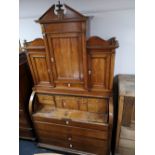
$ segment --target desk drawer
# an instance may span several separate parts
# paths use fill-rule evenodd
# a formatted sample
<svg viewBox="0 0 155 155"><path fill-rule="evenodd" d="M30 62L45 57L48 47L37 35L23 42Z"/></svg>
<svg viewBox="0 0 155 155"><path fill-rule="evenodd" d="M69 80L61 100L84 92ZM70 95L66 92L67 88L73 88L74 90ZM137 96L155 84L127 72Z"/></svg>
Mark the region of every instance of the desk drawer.
<svg viewBox="0 0 155 155"><path fill-rule="evenodd" d="M82 137L95 138L103 140L107 140L108 138L108 133L107 131L103 131L90 129L83 128L70 126L64 125L60 125L52 123L38 122L39 121L35 122L34 123L36 131L43 130L41 131L52 133L58 132L59 133L62 135L62 134L69 135L81 136Z"/></svg>
<svg viewBox="0 0 155 155"><path fill-rule="evenodd" d="M52 133L46 132L39 132L39 138L38 136L39 142L44 143L50 145L58 146L60 147L64 147L70 149L82 151L92 153L104 155L107 155L108 142L103 140L94 139L92 138L82 137L82 138L77 136L64 134L56 133L55 131L55 136L53 132Z"/></svg>
<svg viewBox="0 0 155 155"><path fill-rule="evenodd" d="M35 122L41 122L48 123L46 122L53 124L65 125L70 126L78 127L82 128L91 129L104 131L108 131L108 124L104 123L106 124L102 123L94 123L96 122L92 123L88 122L87 123L85 122L81 122L75 121L64 119L48 118L43 117L39 116L35 116L34 114L33 119ZM108 116L105 116L105 120L106 118ZM102 116L104 117L103 114Z"/></svg>

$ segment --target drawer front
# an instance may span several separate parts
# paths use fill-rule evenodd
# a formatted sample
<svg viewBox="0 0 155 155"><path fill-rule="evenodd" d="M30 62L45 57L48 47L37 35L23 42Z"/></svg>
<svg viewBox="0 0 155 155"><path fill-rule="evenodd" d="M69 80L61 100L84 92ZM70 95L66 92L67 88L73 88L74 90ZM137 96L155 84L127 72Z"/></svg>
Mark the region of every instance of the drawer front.
<svg viewBox="0 0 155 155"><path fill-rule="evenodd" d="M64 88L69 90L76 89L82 89L83 91L84 84L79 82L75 83L62 83L58 82L60 83L56 82L56 87L59 88Z"/></svg>
<svg viewBox="0 0 155 155"><path fill-rule="evenodd" d="M100 99L92 98L88 98L87 105L88 103L88 110L89 112L102 113L107 113L108 111L108 100L106 99Z"/></svg>
<svg viewBox="0 0 155 155"><path fill-rule="evenodd" d="M55 139L61 140L66 142L67 143L79 143L84 145L88 144L87 145L94 147L103 147L107 145L107 141L102 140L98 139L90 138L79 136L73 135L69 133L67 134L62 134L59 132L49 132L42 130L37 130L36 132L39 138Z"/></svg>
<svg viewBox="0 0 155 155"><path fill-rule="evenodd" d="M78 102L77 104L78 98L77 97L73 97L63 96L55 96L55 99L57 107L60 108L73 109L77 110L75 109L78 109Z"/></svg>
<svg viewBox="0 0 155 155"><path fill-rule="evenodd" d="M60 108L75 109L78 110L91 112L98 113L107 113L108 111L108 99L91 98L78 97L64 96L55 96L56 105L59 109Z"/></svg>
<svg viewBox="0 0 155 155"><path fill-rule="evenodd" d="M35 128L35 129L39 131L39 130L43 130L43 131L51 133L52 131L53 133L57 132L61 134L71 135L78 136L86 137L91 138L95 138L103 140L107 140L108 138L108 132L106 131L96 130L83 128L77 127L73 127L65 125L60 125L52 123L36 122L34 122Z"/></svg>
<svg viewBox="0 0 155 155"><path fill-rule="evenodd" d="M63 147L67 148L68 144L63 141L56 139L54 139L50 138L52 139L43 137L38 137L39 144L40 143L44 143L45 144L52 145L56 146Z"/></svg>
<svg viewBox="0 0 155 155"><path fill-rule="evenodd" d="M52 107L67 109L77 110L90 112L95 113L104 114L102 113L107 114L108 112L108 104L109 100L105 98L97 98L81 97L57 95L53 95L45 94L38 93L37 96L37 101L42 105L50 105Z"/></svg>
<svg viewBox="0 0 155 155"><path fill-rule="evenodd" d="M54 99L55 98L51 95L41 94L37 94L37 99L39 103L45 105L49 105L53 107L55 106Z"/></svg>
<svg viewBox="0 0 155 155"><path fill-rule="evenodd" d="M36 133L40 134L38 136L39 142L44 143L50 145L52 145L62 147L68 148L70 149L82 151L92 153L104 155L107 155L108 148L108 144L107 141L100 140L96 139L88 138L84 137L82 138L78 136L63 134L55 132L50 133L48 132L39 131Z"/></svg>
<svg viewBox="0 0 155 155"><path fill-rule="evenodd" d="M38 138L41 139L39 138L53 139L58 139L64 141L68 140L68 138L70 138L69 134L61 134L61 132L55 132L51 131L51 132L40 129L36 129L35 133L36 133Z"/></svg>
<svg viewBox="0 0 155 155"><path fill-rule="evenodd" d="M103 125L99 124L85 123L72 121L72 120L59 119L49 118L45 118L37 116L33 116L33 120L36 122L40 122L49 123L63 125L78 127L83 128L90 129L99 130L103 131L108 132L108 124L101 124Z"/></svg>

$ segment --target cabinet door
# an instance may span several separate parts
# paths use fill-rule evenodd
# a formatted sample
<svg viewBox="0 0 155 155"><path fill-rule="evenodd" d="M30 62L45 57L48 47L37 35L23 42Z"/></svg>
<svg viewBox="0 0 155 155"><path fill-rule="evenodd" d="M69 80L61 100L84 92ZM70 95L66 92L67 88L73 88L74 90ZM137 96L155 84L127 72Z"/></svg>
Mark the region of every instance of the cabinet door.
<svg viewBox="0 0 155 155"><path fill-rule="evenodd" d="M38 53L40 52L36 53L29 53L29 54L28 58L31 69L32 74L36 85L41 86L52 86L52 78L50 76L50 70L48 70L46 59L45 51L44 53L42 52Z"/></svg>
<svg viewBox="0 0 155 155"><path fill-rule="evenodd" d="M97 52L93 51L91 52L90 52L88 57L89 71L88 70L89 78L90 88L93 89L97 90L98 89L104 89L104 90L109 88L110 69L110 55L102 52Z"/></svg>
<svg viewBox="0 0 155 155"><path fill-rule="evenodd" d="M51 65L53 69L54 73L54 80L56 87L59 87L82 88L84 83L83 80L83 54L81 44L82 46L82 38L80 34L81 33L66 33L64 34L52 34L48 35L48 41L50 53L50 57Z"/></svg>

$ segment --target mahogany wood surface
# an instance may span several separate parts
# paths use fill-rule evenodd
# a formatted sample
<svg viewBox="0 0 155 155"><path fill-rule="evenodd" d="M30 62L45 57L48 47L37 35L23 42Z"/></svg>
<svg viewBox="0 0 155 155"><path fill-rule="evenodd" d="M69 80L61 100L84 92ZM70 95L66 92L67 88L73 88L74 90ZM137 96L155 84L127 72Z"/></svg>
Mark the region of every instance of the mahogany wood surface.
<svg viewBox="0 0 155 155"><path fill-rule="evenodd" d="M58 15L55 14L54 5L46 11L37 21L41 24L43 39L39 38L25 44L25 49L27 52L28 61L34 81L33 93L32 93L29 104L29 110L34 126L40 147L51 148L76 154L86 154L109 155L110 151L111 139L113 123L113 102L112 98L113 94L112 91L114 67L115 50L118 46L117 41L113 38L109 40L105 40L98 37L91 37L86 40L87 29L88 25L88 18L66 5L66 14L63 14L63 10L59 10Z"/></svg>

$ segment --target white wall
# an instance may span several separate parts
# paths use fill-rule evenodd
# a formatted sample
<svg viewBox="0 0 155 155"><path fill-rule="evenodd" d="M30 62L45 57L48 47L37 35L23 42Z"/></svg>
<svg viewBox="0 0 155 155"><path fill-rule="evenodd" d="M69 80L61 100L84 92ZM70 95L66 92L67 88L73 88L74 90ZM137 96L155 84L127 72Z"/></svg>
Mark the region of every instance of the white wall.
<svg viewBox="0 0 155 155"><path fill-rule="evenodd" d="M65 3L77 10L88 16L94 16L91 22L91 35L97 35L105 39L108 39L112 37L116 37L119 42L120 47L116 51L115 74L135 74L135 48L134 27L135 23L134 16L134 0L88 0L77 0L79 1L71 0L66 0ZM56 2L55 0L20 0L20 21L19 19L20 27L20 31L19 29L21 43L25 38L28 42L38 37L42 37L41 32L40 25L34 22L34 20L38 19L52 4Z"/></svg>

